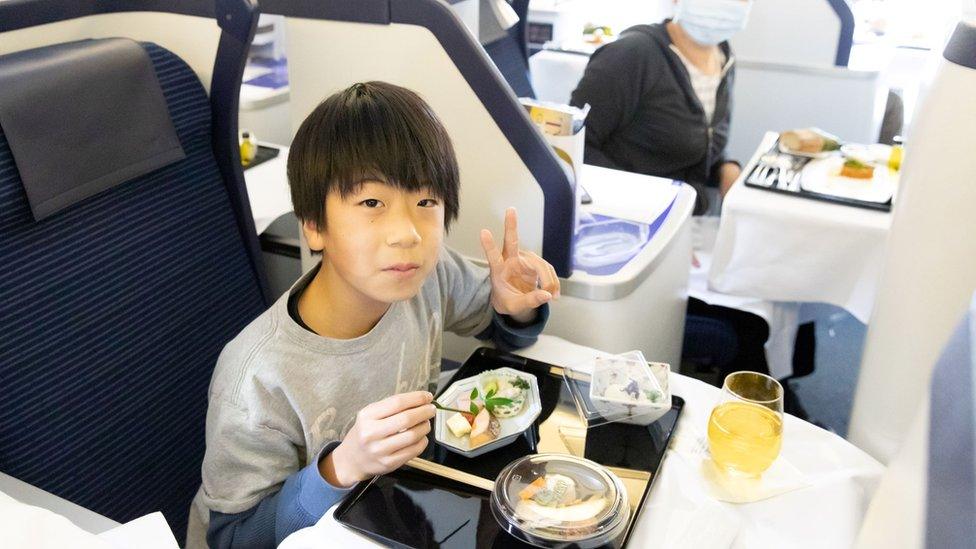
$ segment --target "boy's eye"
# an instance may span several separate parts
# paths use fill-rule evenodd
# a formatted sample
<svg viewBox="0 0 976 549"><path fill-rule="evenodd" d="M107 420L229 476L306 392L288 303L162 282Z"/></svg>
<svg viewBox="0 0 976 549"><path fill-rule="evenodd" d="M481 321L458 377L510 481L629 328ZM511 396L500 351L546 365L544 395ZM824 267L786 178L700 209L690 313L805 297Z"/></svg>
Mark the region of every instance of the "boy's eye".
<svg viewBox="0 0 976 549"><path fill-rule="evenodd" d="M374 208L378 207L381 203L379 200L375 199L367 199L360 202L360 205L363 205L369 208Z"/></svg>
<svg viewBox="0 0 976 549"><path fill-rule="evenodd" d="M428 198L422 200L418 202L418 205L422 207L433 207L437 206L438 202L436 199Z"/></svg>

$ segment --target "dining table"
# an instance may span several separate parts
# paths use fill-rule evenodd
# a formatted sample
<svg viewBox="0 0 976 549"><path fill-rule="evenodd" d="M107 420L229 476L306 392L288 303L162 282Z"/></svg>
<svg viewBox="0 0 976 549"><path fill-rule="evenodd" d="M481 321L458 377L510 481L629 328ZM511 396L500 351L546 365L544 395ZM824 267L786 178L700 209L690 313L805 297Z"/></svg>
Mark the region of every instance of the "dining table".
<svg viewBox="0 0 976 549"><path fill-rule="evenodd" d="M781 302L804 303L826 303L843 308L864 324L868 324L878 289L892 217L891 212L881 211L787 195L744 185L745 179L764 154L774 146L779 136L777 132L767 132L723 201L719 226L711 256L708 287L717 292Z"/></svg>

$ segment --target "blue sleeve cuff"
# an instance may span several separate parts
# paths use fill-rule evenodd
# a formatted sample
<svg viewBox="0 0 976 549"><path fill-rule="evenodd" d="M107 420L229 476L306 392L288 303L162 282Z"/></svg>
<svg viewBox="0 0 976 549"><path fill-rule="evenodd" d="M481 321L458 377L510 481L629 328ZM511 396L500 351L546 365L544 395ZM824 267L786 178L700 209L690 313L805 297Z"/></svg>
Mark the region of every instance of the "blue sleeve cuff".
<svg viewBox="0 0 976 549"><path fill-rule="evenodd" d="M343 499L350 490L333 486L322 477L318 470L318 462L340 443L334 442L325 446L312 463L289 476L279 492L265 498L256 506L242 513L234 514L224 514L211 511L208 533L208 545L215 548L275 546L290 534L302 528L313 526L331 507Z"/></svg>
<svg viewBox="0 0 976 549"><path fill-rule="evenodd" d="M342 500L353 488L342 488L331 485L321 474L318 467L319 462L339 445L339 440L328 444L324 447L314 461L299 471L298 482L299 486L298 503L303 510L315 517L322 517L333 505Z"/></svg>
<svg viewBox="0 0 976 549"><path fill-rule="evenodd" d="M549 303L537 307L537 317L532 323L525 325L518 324L507 315L501 315L493 311L493 319L488 328L476 337L480 339L492 339L498 347L507 350L523 348L535 343L538 337L542 333L550 314Z"/></svg>

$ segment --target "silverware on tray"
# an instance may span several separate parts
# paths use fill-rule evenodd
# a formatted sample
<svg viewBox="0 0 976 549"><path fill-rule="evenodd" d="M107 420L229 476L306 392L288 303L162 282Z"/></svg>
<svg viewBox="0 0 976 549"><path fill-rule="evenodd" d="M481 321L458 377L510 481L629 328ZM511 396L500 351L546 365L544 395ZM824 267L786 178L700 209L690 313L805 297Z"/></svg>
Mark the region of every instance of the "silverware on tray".
<svg viewBox="0 0 976 549"><path fill-rule="evenodd" d="M800 180L803 167L809 162L810 158L800 157L795 157L776 187L795 192L800 190Z"/></svg>
<svg viewBox="0 0 976 549"><path fill-rule="evenodd" d="M790 154L779 152L777 140L749 169L749 173L744 182L748 186L770 190L776 192L781 192L804 198L887 212L891 210L891 201L883 203L862 200L807 190L802 187L802 172L813 157Z"/></svg>
<svg viewBox="0 0 976 549"><path fill-rule="evenodd" d="M795 192L799 190L800 176L803 168L810 159L803 157L798 157L771 151L761 156L747 180L748 183L764 187Z"/></svg>

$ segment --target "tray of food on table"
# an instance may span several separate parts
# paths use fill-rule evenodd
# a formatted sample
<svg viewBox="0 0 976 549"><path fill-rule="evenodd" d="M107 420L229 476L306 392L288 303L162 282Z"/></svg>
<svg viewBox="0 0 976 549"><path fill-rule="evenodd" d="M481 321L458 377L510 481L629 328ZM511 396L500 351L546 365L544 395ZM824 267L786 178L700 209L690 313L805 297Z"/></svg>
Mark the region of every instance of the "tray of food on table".
<svg viewBox="0 0 976 549"><path fill-rule="evenodd" d="M750 167L744 181L746 186L811 199L888 212L897 195L897 186L901 167L902 149L898 145L844 143L837 137L815 127L782 132L772 147L759 157L758 161Z"/></svg>
<svg viewBox="0 0 976 549"><path fill-rule="evenodd" d="M669 392L669 365L647 362L639 352L587 360L577 368L565 368L483 347L469 357L435 399L438 409L425 453L398 470L359 484L333 514L337 521L387 546L416 548L525 547L625 548L665 454L684 402Z"/></svg>

